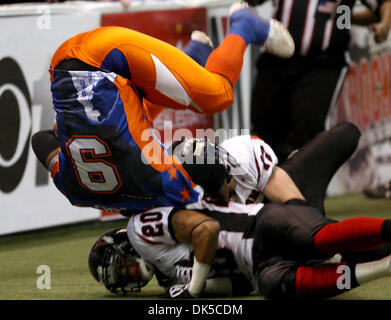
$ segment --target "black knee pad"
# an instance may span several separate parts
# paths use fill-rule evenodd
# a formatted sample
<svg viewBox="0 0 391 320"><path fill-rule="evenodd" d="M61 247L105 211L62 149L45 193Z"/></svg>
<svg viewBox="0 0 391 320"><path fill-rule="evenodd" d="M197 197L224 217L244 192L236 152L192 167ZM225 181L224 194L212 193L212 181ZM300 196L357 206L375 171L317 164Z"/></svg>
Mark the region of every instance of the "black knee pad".
<svg viewBox="0 0 391 320"><path fill-rule="evenodd" d="M274 257L270 259L267 267L264 268L257 273L257 279L259 287L259 291L268 299L278 299L295 298L295 291L296 273L298 266L297 261L285 260L281 257Z"/></svg>
<svg viewBox="0 0 391 320"><path fill-rule="evenodd" d="M46 162L48 155L59 147L58 140L53 130L44 130L35 133L32 137L31 142L32 147L35 154L38 159L42 165L46 167Z"/></svg>

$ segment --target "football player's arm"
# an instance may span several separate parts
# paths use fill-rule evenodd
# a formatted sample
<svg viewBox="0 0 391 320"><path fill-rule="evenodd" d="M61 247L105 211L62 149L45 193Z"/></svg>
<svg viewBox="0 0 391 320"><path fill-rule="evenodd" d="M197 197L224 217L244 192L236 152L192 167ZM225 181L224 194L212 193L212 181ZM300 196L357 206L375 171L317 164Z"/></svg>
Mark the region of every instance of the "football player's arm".
<svg viewBox="0 0 391 320"><path fill-rule="evenodd" d="M263 191L264 194L271 202L284 203L287 201L294 199L298 199L305 200L305 198L296 185L290 177L281 167L275 166L273 172L268 181Z"/></svg>
<svg viewBox="0 0 391 320"><path fill-rule="evenodd" d="M284 203L289 200L296 199L306 200L305 199L301 192L286 171L277 166L278 160L272 148L265 142L261 139L254 137L252 141L255 158L255 164L258 169L258 189L263 193L266 198L272 202L280 203Z"/></svg>
<svg viewBox="0 0 391 320"><path fill-rule="evenodd" d="M171 221L171 225L176 238L177 242L182 243L193 244L194 260L192 276L189 286L189 293L193 296L199 295L204 288L209 271L217 249L219 231L220 227L217 221L199 212L190 210L179 210L173 214Z"/></svg>
<svg viewBox="0 0 391 320"><path fill-rule="evenodd" d="M59 151L59 145L57 137L57 124L55 123L52 130L44 130L36 132L32 137L31 143L34 152L36 156L41 163L46 168L50 171L56 162L58 157Z"/></svg>

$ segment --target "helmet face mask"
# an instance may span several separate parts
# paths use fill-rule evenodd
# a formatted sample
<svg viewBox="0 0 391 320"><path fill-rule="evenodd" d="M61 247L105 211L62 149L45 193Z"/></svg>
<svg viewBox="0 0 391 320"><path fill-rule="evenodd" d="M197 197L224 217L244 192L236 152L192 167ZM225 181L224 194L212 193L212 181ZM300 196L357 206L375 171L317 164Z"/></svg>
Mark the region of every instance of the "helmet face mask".
<svg viewBox="0 0 391 320"><path fill-rule="evenodd" d="M225 149L220 146L216 144L212 143L206 139L202 138L183 138L182 140L174 142L170 152L178 158L181 163L185 162L191 164L223 164L228 170L232 167L237 167L238 164L235 158L228 153Z"/></svg>
<svg viewBox="0 0 391 320"><path fill-rule="evenodd" d="M126 230L116 229L106 233L99 238L91 248L89 256L89 265L91 273L95 279L113 293L120 293L125 294L133 292L138 292L147 284L154 274L154 267L140 258L129 242L126 235Z"/></svg>
<svg viewBox="0 0 391 320"><path fill-rule="evenodd" d="M236 159L229 154L226 150L219 146L210 142L206 139L202 138L185 138L179 141L175 141L168 150L168 153L176 157L190 176L194 183L198 184L203 187L207 196L211 196L216 195L226 180L228 184L232 178L232 169L238 167Z"/></svg>

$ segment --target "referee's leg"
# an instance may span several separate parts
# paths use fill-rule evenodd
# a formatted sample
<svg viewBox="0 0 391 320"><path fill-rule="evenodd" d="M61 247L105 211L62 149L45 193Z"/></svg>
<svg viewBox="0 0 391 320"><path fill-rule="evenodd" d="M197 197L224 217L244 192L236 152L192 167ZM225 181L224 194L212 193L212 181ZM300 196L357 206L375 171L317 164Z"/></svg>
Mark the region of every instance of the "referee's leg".
<svg viewBox="0 0 391 320"><path fill-rule="evenodd" d="M344 77L344 65L341 63L321 62L307 61L308 65L292 85L291 95L289 102L289 108L292 121L292 130L289 139L293 150L302 146L319 133L325 130L325 121L331 105L335 101L334 97L340 90L340 85L343 81Z"/></svg>
<svg viewBox="0 0 391 320"><path fill-rule="evenodd" d="M251 107L251 116L252 134L256 135L261 138L271 146L279 159L285 156L285 149L291 149L285 145L287 140L286 137L290 129L291 122L288 116L289 114L286 109L287 103L286 99L287 95L285 87L287 82L289 82L287 75L284 71L287 63L284 59L280 59L264 53L259 59L257 65L258 70L252 90Z"/></svg>

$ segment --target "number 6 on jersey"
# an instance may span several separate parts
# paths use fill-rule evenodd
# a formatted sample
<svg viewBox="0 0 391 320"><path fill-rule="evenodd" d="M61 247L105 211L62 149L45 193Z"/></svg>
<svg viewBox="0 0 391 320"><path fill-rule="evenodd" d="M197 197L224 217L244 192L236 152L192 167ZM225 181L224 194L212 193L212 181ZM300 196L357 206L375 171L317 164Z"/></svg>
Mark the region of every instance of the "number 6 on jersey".
<svg viewBox="0 0 391 320"><path fill-rule="evenodd" d="M67 151L72 160L79 182L82 186L90 191L98 193L114 193L121 187L122 183L117 170L116 166L103 159L112 155L110 149L107 144L96 136L73 136L66 145Z"/></svg>

